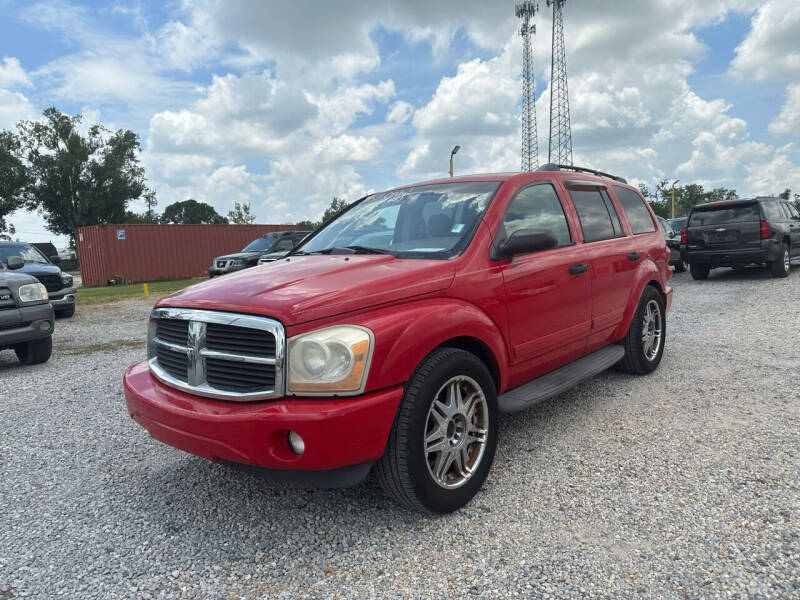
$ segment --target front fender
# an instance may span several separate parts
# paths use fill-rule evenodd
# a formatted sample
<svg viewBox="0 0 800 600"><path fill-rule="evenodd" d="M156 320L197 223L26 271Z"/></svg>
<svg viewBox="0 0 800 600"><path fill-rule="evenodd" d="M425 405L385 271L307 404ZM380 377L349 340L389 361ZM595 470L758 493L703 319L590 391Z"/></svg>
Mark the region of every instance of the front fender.
<svg viewBox="0 0 800 600"><path fill-rule="evenodd" d="M508 379L508 354L505 341L498 326L482 311L469 302L451 298L430 298L385 307L337 318L335 322L361 325L373 331L375 339L375 346L366 388L367 392L402 384L409 379L418 365L433 350L450 339L467 337L476 339L484 345L494 358L501 390ZM326 321L325 326L334 324Z"/></svg>

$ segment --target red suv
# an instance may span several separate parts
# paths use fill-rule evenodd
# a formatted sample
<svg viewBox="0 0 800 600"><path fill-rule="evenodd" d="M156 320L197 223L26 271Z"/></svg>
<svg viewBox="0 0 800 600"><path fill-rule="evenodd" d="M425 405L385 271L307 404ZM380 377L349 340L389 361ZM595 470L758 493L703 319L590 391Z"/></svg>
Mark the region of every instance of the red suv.
<svg viewBox="0 0 800 600"><path fill-rule="evenodd" d="M155 438L191 453L308 485L343 486L359 483L373 467L388 496L412 508L445 513L465 505L483 484L493 461L498 435L498 412L522 410L616 364L628 373L648 374L658 366L664 350L667 312L671 299L669 253L652 211L637 190L620 178L585 169L547 165L537 172L470 176L411 185L366 197L315 233L282 260L189 287L160 301L151 314L147 361L129 367L123 378L129 414Z"/></svg>

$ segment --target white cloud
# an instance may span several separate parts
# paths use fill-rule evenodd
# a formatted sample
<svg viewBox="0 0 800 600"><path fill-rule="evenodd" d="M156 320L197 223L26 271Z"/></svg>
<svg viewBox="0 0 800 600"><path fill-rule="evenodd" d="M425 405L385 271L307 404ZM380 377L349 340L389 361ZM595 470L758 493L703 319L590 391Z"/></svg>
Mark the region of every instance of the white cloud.
<svg viewBox="0 0 800 600"><path fill-rule="evenodd" d="M0 89L0 130L5 129L13 129L20 120L33 119L37 116L33 106L27 97L20 93L2 89Z"/></svg>
<svg viewBox="0 0 800 600"><path fill-rule="evenodd" d="M326 137L313 145L313 153L322 161L328 164L336 164L354 162L363 162L375 159L381 148L381 141L374 137L368 138L361 136L357 137L345 134L337 137Z"/></svg>
<svg viewBox="0 0 800 600"><path fill-rule="evenodd" d="M30 88L34 86L25 71L21 66L18 58L14 57L4 57L0 63L0 87L5 88L27 87Z"/></svg>
<svg viewBox="0 0 800 600"><path fill-rule="evenodd" d="M413 107L410 103L403 101L396 101L391 107L387 114L386 121L390 123L405 123L410 118L413 113Z"/></svg>
<svg viewBox="0 0 800 600"><path fill-rule="evenodd" d="M736 55L731 64L732 73L742 78L752 76L759 80L774 79L784 79L795 82L800 76L800 44L798 36L800 29L800 4L795 0L771 0L762 4L752 19L750 32L736 49Z"/></svg>
<svg viewBox="0 0 800 600"><path fill-rule="evenodd" d="M800 83L795 83L787 86L787 99L780 112L769 124L769 131L775 135L795 133L800 132Z"/></svg>

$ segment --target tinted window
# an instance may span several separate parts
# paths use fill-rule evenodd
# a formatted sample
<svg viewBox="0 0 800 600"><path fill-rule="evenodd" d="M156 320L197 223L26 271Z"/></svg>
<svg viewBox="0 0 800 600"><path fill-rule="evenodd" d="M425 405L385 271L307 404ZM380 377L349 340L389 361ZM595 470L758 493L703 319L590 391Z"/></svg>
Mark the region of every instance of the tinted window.
<svg viewBox="0 0 800 600"><path fill-rule="evenodd" d="M270 250L275 242L275 237L262 237L258 238L247 245L242 249L242 252L251 252L266 251Z"/></svg>
<svg viewBox="0 0 800 600"><path fill-rule="evenodd" d="M579 217L585 241L590 242L614 238L620 236L622 231L615 230L615 225L609 212L609 207L598 189L570 189L569 192ZM616 227L619 228L619 222L612 205L611 210L616 221Z"/></svg>
<svg viewBox="0 0 800 600"><path fill-rule="evenodd" d="M520 191L512 201L508 208L503 221L506 236L510 236L514 232L521 229L544 229L549 230L555 235L559 245L567 245L572 242L563 208L554 188L548 184L529 186Z"/></svg>
<svg viewBox="0 0 800 600"><path fill-rule="evenodd" d="M711 208L699 209L695 209L690 216L688 226L692 227L713 225L727 223L758 221L762 220L757 203L752 204L736 205L722 205Z"/></svg>
<svg viewBox="0 0 800 600"><path fill-rule="evenodd" d="M762 206L766 219L771 220L780 221L786 218L778 203L779 202L762 202Z"/></svg>
<svg viewBox="0 0 800 600"><path fill-rule="evenodd" d="M25 263L49 264L49 262L39 250L32 246L25 245L27 246L0 246L0 259L7 262L9 256L18 256L22 258Z"/></svg>
<svg viewBox="0 0 800 600"><path fill-rule="evenodd" d="M601 195L606 205L614 229L615 237L619 237L624 235L624 233L615 207L609 196L605 190L600 190Z"/></svg>
<svg viewBox="0 0 800 600"><path fill-rule="evenodd" d="M294 243L291 238L284 238L279 240L272 249L273 252L278 252L292 250Z"/></svg>
<svg viewBox="0 0 800 600"><path fill-rule="evenodd" d="M651 232L655 229L650 213L645 205L645 201L640 195L633 191L623 187L614 186L614 190L627 217L631 227L632 233L637 234Z"/></svg>
<svg viewBox="0 0 800 600"><path fill-rule="evenodd" d="M788 203L783 204L788 211L791 217L800 217L800 214L794 206Z"/></svg>

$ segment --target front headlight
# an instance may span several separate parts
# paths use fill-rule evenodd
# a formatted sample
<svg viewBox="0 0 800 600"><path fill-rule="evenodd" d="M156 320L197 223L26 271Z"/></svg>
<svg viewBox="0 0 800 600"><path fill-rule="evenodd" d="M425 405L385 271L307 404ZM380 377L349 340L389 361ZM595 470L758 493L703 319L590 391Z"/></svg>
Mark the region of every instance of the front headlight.
<svg viewBox="0 0 800 600"><path fill-rule="evenodd" d="M63 286L68 287L72 286L73 282L73 278L71 275L62 272L61 275L62 282Z"/></svg>
<svg viewBox="0 0 800 600"><path fill-rule="evenodd" d="M27 303L32 302L47 301L49 297L45 286L40 283L32 283L23 285L18 288L18 293L20 302Z"/></svg>
<svg viewBox="0 0 800 600"><path fill-rule="evenodd" d="M239 266L243 266L245 263L246 262L242 259L235 259L231 262L231 266L235 266L233 267Z"/></svg>
<svg viewBox="0 0 800 600"><path fill-rule="evenodd" d="M362 392L365 386L374 343L373 333L362 326L345 325L326 328L296 336L288 340L288 393L303 395L354 395Z"/></svg>

